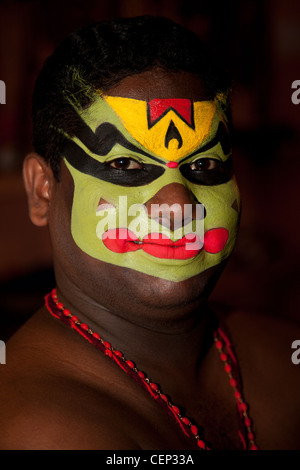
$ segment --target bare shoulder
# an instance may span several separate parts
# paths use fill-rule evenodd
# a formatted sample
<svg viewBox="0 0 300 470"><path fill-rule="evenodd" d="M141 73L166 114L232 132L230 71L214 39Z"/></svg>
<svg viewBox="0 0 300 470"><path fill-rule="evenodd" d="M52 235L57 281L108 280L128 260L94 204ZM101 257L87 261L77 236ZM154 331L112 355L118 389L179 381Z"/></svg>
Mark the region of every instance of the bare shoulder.
<svg viewBox="0 0 300 470"><path fill-rule="evenodd" d="M182 449L186 444L177 430L169 441L169 416L162 410L158 409L155 401L126 374L109 359L72 330L41 311L25 324L7 344L7 360L0 372L0 387L1 393L0 408L0 450L56 450L114 450L165 449L175 445Z"/></svg>
<svg viewBox="0 0 300 470"><path fill-rule="evenodd" d="M96 390L88 389L80 384L66 380L58 386L54 381L36 380L27 381L23 378L18 382L12 382L6 386L4 392L6 397L5 404L0 405L0 450L90 450L129 449L137 448L137 444L130 438L122 426L115 426L110 411L117 407L117 403L105 394L96 394Z"/></svg>
<svg viewBox="0 0 300 470"><path fill-rule="evenodd" d="M78 341L75 335L70 335L50 321L45 320L38 314L30 323L24 326L7 344L7 354L6 365L1 366L0 377L1 400L0 405L0 449L4 450L99 449L135 449L137 445L124 429L123 422L116 423L118 418L111 411L118 408L118 396L107 392L111 387L96 380L92 349L87 348L88 354L91 350L91 361L84 356L85 343ZM97 365L100 374L102 368L101 355ZM87 362L91 363L90 369L86 366ZM82 364L77 358L82 357ZM35 334L37 326L39 335ZM47 328L47 336L43 336ZM56 330L51 333L51 327ZM56 338L51 339L54 333Z"/></svg>
<svg viewBox="0 0 300 470"><path fill-rule="evenodd" d="M295 361L297 351L294 347L298 345L298 355L300 359L300 328L299 324L283 318L272 317L258 313L254 313L242 311L231 311L224 319L238 359L242 377L245 397L250 406L250 410L255 424L258 438L262 449L299 449L300 415L299 399L300 381L300 361Z"/></svg>

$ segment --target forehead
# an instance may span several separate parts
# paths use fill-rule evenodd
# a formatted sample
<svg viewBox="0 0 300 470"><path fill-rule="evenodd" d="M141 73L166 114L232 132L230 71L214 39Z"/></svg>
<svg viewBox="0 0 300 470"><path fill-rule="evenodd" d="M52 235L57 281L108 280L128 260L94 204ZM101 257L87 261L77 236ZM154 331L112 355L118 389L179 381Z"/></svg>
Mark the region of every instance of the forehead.
<svg viewBox="0 0 300 470"><path fill-rule="evenodd" d="M82 116L95 132L101 121L112 122L121 132L128 131L127 136L155 155L168 161L177 160L186 156L201 145L212 132L216 133L219 119L215 102L209 101L202 84L198 76L185 72L167 72L161 69L153 69L140 74L129 76L113 87L101 94L102 99L98 99Z"/></svg>
<svg viewBox="0 0 300 470"><path fill-rule="evenodd" d="M151 70L124 78L121 82L107 90L106 93L111 96L132 98L139 100L150 101L154 99L162 99L178 97L188 99L194 101L201 101L209 99L202 83L200 79L197 75L182 71L166 71L159 68L155 68Z"/></svg>
<svg viewBox="0 0 300 470"><path fill-rule="evenodd" d="M103 98L114 111L122 124L133 138L145 148L153 153L157 156L170 161L179 159L187 155L197 148L207 139L211 132L213 120L216 114L216 104L210 101L202 101L192 102L191 100L183 98L176 99L168 98L159 98L148 101L149 102L130 98L104 96Z"/></svg>

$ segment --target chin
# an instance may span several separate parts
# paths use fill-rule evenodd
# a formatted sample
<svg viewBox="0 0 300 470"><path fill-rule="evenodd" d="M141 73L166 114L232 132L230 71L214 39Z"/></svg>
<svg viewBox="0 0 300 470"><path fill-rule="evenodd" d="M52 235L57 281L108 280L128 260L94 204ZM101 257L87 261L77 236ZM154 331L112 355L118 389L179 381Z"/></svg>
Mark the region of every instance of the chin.
<svg viewBox="0 0 300 470"><path fill-rule="evenodd" d="M127 276L126 288L128 293L130 292L139 302L141 306L150 307L157 309L191 308L195 308L207 300L223 270L226 263L222 262L216 266L212 267L197 275L180 282L174 282L156 277L147 275L142 273L135 273L131 280L135 282L130 282L131 277Z"/></svg>
<svg viewBox="0 0 300 470"><path fill-rule="evenodd" d="M80 286L82 291L95 302L107 309L118 316L123 316L135 322L150 324L156 321L168 321L181 320L190 315L200 306L206 302L225 266L227 261L223 261L215 266L185 280L179 282L175 282L139 272L133 269L118 266L93 259L85 254L78 256L78 251L76 269L61 269L61 261L57 263L56 272L64 273L69 272L68 281L64 284ZM61 276L65 280L65 273Z"/></svg>

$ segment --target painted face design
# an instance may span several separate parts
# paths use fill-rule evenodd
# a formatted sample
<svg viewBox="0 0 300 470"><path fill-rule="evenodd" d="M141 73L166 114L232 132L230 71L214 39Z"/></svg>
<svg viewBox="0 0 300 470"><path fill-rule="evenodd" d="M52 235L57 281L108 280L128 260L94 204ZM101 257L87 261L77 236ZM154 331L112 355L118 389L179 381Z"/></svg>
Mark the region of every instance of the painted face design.
<svg viewBox="0 0 300 470"><path fill-rule="evenodd" d="M78 122L79 133L74 137L66 136L64 160L74 180L74 193L71 222L72 237L79 248L92 257L105 262L139 271L149 275L177 282L190 278L221 262L229 256L235 243L239 214L239 195L236 183L232 175L231 147L225 118L216 102L208 101L193 102L186 99L156 99L147 101L109 96L101 96L86 110L78 112L74 109L74 117ZM151 201L167 187L174 184L191 194L194 202L187 217L181 214L171 227L160 217L156 217ZM194 229L198 222L204 230L201 234Z"/></svg>

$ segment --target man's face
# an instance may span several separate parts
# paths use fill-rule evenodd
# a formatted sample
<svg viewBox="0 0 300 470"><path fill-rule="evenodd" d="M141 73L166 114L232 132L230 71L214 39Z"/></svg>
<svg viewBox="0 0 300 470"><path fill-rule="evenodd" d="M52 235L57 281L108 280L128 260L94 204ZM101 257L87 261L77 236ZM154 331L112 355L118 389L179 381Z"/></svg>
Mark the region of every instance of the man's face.
<svg viewBox="0 0 300 470"><path fill-rule="evenodd" d="M91 258L169 281L180 282L198 275L218 265L230 255L236 239L239 214L239 196L237 187L232 175L231 150L226 119L217 103L202 98L193 81L182 89L174 74L171 79L161 75L157 94L146 73L139 76L129 77L107 94L101 94L88 109L80 112L81 128L79 134L71 138L64 157L64 162L74 180L74 193L71 211L71 234L76 245Z"/></svg>

